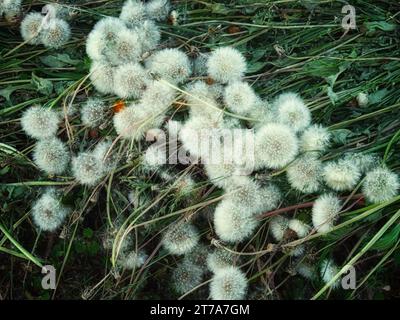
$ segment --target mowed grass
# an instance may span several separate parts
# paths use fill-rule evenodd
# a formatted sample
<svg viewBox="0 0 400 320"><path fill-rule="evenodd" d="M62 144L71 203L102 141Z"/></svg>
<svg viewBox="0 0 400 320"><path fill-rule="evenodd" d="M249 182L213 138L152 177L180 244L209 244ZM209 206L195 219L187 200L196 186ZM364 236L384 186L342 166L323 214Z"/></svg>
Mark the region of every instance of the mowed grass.
<svg viewBox="0 0 400 320"><path fill-rule="evenodd" d="M19 32L19 21L0 23L0 298L29 299L73 298L96 299L127 299L180 298L171 288L170 275L178 259L167 254L160 246L160 233L169 225L178 219L212 210L221 193L204 179L198 183L199 196L190 200L177 197L176 188L140 171L141 144L120 144L120 152L129 152L130 161L121 165L96 188L85 188L77 185L71 176L48 177L40 173L31 159L31 155L35 142L23 133L19 121L22 112L34 103L59 108L78 108L87 97L95 93L88 79L90 61L85 52L85 40L96 21L105 16L118 16L123 1L69 1L75 5L71 40L62 50L48 50L41 46L23 45ZM249 71L246 78L261 96L271 100L280 93L287 91L299 92L312 111L313 121L329 127L333 135L333 144L323 160L334 159L349 151L377 153L391 170L400 173L400 28L400 4L396 1L354 1L357 29L345 31L342 27L344 2L338 1L204 1L172 1L173 6L179 14L177 24L162 23L162 47L178 47L193 56L220 46L234 46L246 56ZM399 297L400 236L399 222L400 196L379 205L366 205L353 195L359 194L357 189L340 195L347 201L347 207L334 231L325 236L315 235L305 238L309 257L317 266L323 259L334 256L340 267L349 263L355 266L358 286L353 290L331 290L317 279L313 281L305 280L294 272L296 262L288 255L285 247L269 251L268 218L248 242L228 248L242 257L243 268L250 282L248 298L257 299L306 299L313 298L377 299ZM146 264L133 272L117 273L111 264L115 253L101 249L104 236L114 226L113 222L119 215L131 230L150 256ZM63 188L65 201L76 209L62 229L54 234L38 233L30 218L30 206L45 185ZM60 135L74 153L82 150L106 136L116 137L111 120L94 133L84 128L75 117L61 126ZM302 195L291 190L287 184L281 208L290 207L289 216L308 216L315 197ZM57 289L48 291L41 288L41 265L52 264L57 268ZM219 245L210 220L200 226L205 243L212 247ZM199 166L179 167L174 168L177 178L189 173L205 178ZM187 298L208 297L208 275L200 287L188 294ZM139 194L145 204L134 209L128 206L128 194L131 190ZM24 1L24 12L41 9L48 1ZM357 97L358 93L368 93L369 106L358 106ZM171 110L178 117L185 117L185 109ZM113 96L104 96L111 106L117 99Z"/></svg>

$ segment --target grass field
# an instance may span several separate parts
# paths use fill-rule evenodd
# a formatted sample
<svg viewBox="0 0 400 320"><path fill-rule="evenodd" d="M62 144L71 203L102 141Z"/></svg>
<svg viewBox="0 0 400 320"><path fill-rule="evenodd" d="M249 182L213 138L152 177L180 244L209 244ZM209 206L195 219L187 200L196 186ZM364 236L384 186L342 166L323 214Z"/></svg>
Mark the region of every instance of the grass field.
<svg viewBox="0 0 400 320"><path fill-rule="evenodd" d="M175 183L166 182L156 174L150 174L140 168L141 155L145 147L144 142L126 143L117 140L116 148L128 158L94 187L80 186L68 171L63 175L47 175L40 171L32 160L32 151L36 142L22 131L20 123L21 113L34 104L41 104L59 110L78 108L95 91L88 77L91 62L85 51L86 37L98 20L105 16L118 16L124 1L59 1L74 8L71 18L72 38L59 50L24 44L19 32L20 18L10 21L0 20L0 299L147 299L208 298L211 273L205 272L200 286L185 294L176 292L171 281L171 274L181 258L170 254L160 245L161 235L168 226L183 218L194 219L201 235L201 242L210 250L216 246L222 246L235 254L248 280L247 299L375 299L398 298L400 294L400 195L380 204L368 204L360 194L360 184L348 192L338 192L347 205L334 229L326 235L316 233L303 239L307 253L304 258L311 266L318 266L325 258L333 258L339 269L349 263L355 267L357 280L355 289L333 289L319 277L305 279L296 272L296 260L288 252L289 245L279 245L272 250L268 219L280 214L309 221L315 194L305 195L290 188L281 171L272 172L284 196L278 208L261 216L262 223L253 237L239 244L216 242L217 237L213 229L212 212L222 192L211 184L199 165L172 167L174 181L188 174L195 176L196 190L190 197L182 196ZM376 153L390 170L400 174L400 4L395 0L352 1L356 14L356 29L345 31L342 26L344 1L245 0L231 1L205 1L172 1L171 6L178 14L175 25L168 21L158 23L162 34L160 48L175 47L194 57L200 52L208 52L222 46L233 46L246 57L248 68L245 78L262 98L271 100L284 91L295 91L303 97L312 113L313 122L328 127L332 135L332 143L322 161L335 160L347 152ZM51 233L39 231L32 222L31 207L43 188L53 185L63 191L63 202L74 209L60 230ZM79 121L79 116L72 116L61 124L58 136L67 143L72 154L83 150L106 137L117 138L110 116L97 130L85 128ZM131 272L114 268L116 249L103 250L104 237L111 232L121 237L128 226L137 247L144 248L149 258L144 265ZM56 290L44 290L41 285L43 265L54 265L57 271ZM31 11L38 11L49 1L23 0L22 16ZM188 111L174 105L167 114L183 120ZM111 106L119 99L113 95L105 95L102 99ZM271 172L257 172L257 180L269 180ZM357 98L361 94L367 94L369 103L361 106ZM133 192L138 201L137 206L130 206L128 194Z"/></svg>

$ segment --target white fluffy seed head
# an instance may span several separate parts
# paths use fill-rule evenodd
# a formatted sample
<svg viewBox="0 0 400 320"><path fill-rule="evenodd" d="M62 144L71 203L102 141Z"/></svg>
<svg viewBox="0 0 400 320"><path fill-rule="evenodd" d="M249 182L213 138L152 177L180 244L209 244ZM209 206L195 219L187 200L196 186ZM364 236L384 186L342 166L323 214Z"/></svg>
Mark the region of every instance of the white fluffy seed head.
<svg viewBox="0 0 400 320"><path fill-rule="evenodd" d="M197 228L193 225L185 222L179 221L168 228L162 239L162 243L165 249L171 254L180 255L185 254L189 252L198 244L199 240L199 236Z"/></svg>
<svg viewBox="0 0 400 320"><path fill-rule="evenodd" d="M219 143L213 143L213 141L219 141L220 133L219 129L222 119L215 119L215 121L209 118L201 116L191 116L184 124L180 132L179 138L183 145L185 149L189 151L191 156L198 157L206 156L212 152L211 148L214 148L214 145Z"/></svg>
<svg viewBox="0 0 400 320"><path fill-rule="evenodd" d="M353 153L349 153L345 154L344 159L351 162L360 170L361 174L364 174L374 169L379 165L380 161L379 157L375 154Z"/></svg>
<svg viewBox="0 0 400 320"><path fill-rule="evenodd" d="M14 21L16 17L20 14L21 8L21 4L22 0L2 0L0 3L0 17L3 13L4 14L6 21L10 22Z"/></svg>
<svg viewBox="0 0 400 320"><path fill-rule="evenodd" d="M112 143L110 140L106 139L98 143L95 147L92 152L92 154L97 160L103 168L104 174L106 174L110 172L110 171L114 169L118 162L118 158L117 157L112 151Z"/></svg>
<svg viewBox="0 0 400 320"><path fill-rule="evenodd" d="M321 185L322 164L320 160L310 155L304 155L291 163L286 172L287 174L287 178L292 188L304 193L312 193L316 192L320 189Z"/></svg>
<svg viewBox="0 0 400 320"><path fill-rule="evenodd" d="M220 188L224 189L228 188L231 182L231 178L235 175L236 171L236 167L232 164L228 163L224 164L225 163L221 163L217 164L206 164L204 165L205 171L209 179L212 183Z"/></svg>
<svg viewBox="0 0 400 320"><path fill-rule="evenodd" d="M361 92L357 95L357 100L358 104L360 107L364 107L368 106L369 102L369 97L367 93Z"/></svg>
<svg viewBox="0 0 400 320"><path fill-rule="evenodd" d="M89 127L94 128L102 124L105 120L107 107L103 100L99 98L88 98L82 106L81 111L80 109L81 114L81 118L82 124Z"/></svg>
<svg viewBox="0 0 400 320"><path fill-rule="evenodd" d="M185 254L183 262L184 261L198 266L203 270L201 271L206 271L206 267L207 259L209 252L209 250L207 246L199 243L192 251L186 254Z"/></svg>
<svg viewBox="0 0 400 320"><path fill-rule="evenodd" d="M48 138L42 139L38 141L35 147L33 156L35 164L42 170L48 174L52 175L55 174L62 174L66 169L70 161L70 157L66 145L59 139L55 137Z"/></svg>
<svg viewBox="0 0 400 320"><path fill-rule="evenodd" d="M207 266L210 271L214 273L216 273L222 269L233 265L234 263L234 255L230 252L224 249L220 248L216 248L215 250L207 255Z"/></svg>
<svg viewBox="0 0 400 320"><path fill-rule="evenodd" d="M305 104L303 100L297 94L293 93L284 93L277 98L274 103L274 110L276 111L277 117L277 121L288 126L297 132L301 132L310 124L311 120L311 114L308 108Z"/></svg>
<svg viewBox="0 0 400 320"><path fill-rule="evenodd" d="M246 294L248 283L245 275L240 269L236 267L231 266L220 270L214 275L211 281L210 288L210 295L213 300L240 300L244 299Z"/></svg>
<svg viewBox="0 0 400 320"><path fill-rule="evenodd" d="M114 93L114 77L113 79L114 74L113 67L110 65L102 61L94 60L92 63L90 70L90 79L93 85L98 92L105 94Z"/></svg>
<svg viewBox="0 0 400 320"><path fill-rule="evenodd" d="M137 252L133 250L131 250L127 252L121 252L120 256L118 258L118 265L125 269L129 270L133 270L141 267L145 262L148 256L147 255L144 251L140 250Z"/></svg>
<svg viewBox="0 0 400 320"><path fill-rule="evenodd" d="M235 205L231 201L223 200L217 205L214 216L214 223L215 231L219 238L224 241L234 243L243 241L251 236L255 229L259 225L259 221L254 217L250 216L242 215L242 211Z"/></svg>
<svg viewBox="0 0 400 320"><path fill-rule="evenodd" d="M114 73L113 77L114 81L114 91L117 96L124 99L129 98L138 98L146 88L150 80L146 71L139 63L127 63L120 66L114 69Z"/></svg>
<svg viewBox="0 0 400 320"><path fill-rule="evenodd" d="M215 108L212 107L218 105L211 91L209 86L203 81L197 81L189 84L186 88L187 95L185 97L188 105L190 109L190 115L194 117L198 116L205 117L212 117L216 112Z"/></svg>
<svg viewBox="0 0 400 320"><path fill-rule="evenodd" d="M126 29L124 22L117 18L113 17L106 17L97 22L89 34L87 38L86 45L86 51L88 55L91 59L96 60L106 59L106 52L108 47L113 45L117 38L120 31Z"/></svg>
<svg viewBox="0 0 400 320"><path fill-rule="evenodd" d="M153 21L147 20L135 27L135 31L137 32L142 49L142 53L145 53L150 51L156 48L158 45L161 39L161 34L159 28Z"/></svg>
<svg viewBox="0 0 400 320"><path fill-rule="evenodd" d="M64 221L66 217L70 212L70 209L62 204L59 197L57 193L54 189L49 189L45 191L35 203L32 208L32 214L33 220L35 224L40 230L52 232L59 228Z"/></svg>
<svg viewBox="0 0 400 320"><path fill-rule="evenodd" d="M323 281L326 284L331 281L334 276L339 272L339 269L332 259L326 259L324 260L323 260L320 266L320 274ZM332 288L334 289L338 288L340 283L340 279L338 279L332 284Z"/></svg>
<svg viewBox="0 0 400 320"><path fill-rule="evenodd" d="M362 190L367 200L373 203L379 203L387 201L396 196L400 187L399 177L396 173L392 172L388 169L383 167L379 167L367 173L365 178L363 182Z"/></svg>
<svg viewBox="0 0 400 320"><path fill-rule="evenodd" d="M311 280L315 279L316 276L315 271L313 266L306 262L301 262L297 264L296 269L297 273L306 279Z"/></svg>
<svg viewBox="0 0 400 320"><path fill-rule="evenodd" d="M315 201L312 210L312 219L313 225L316 230L321 233L327 233L333 229L335 221L338 219L339 213L341 209L341 203L339 199L335 195L331 194L323 194Z"/></svg>
<svg viewBox="0 0 400 320"><path fill-rule="evenodd" d="M126 139L138 140L144 137L145 135L150 129L159 128L164 120L164 112L155 113L147 108L140 104L132 104L116 114L113 118L114 127L117 133Z"/></svg>
<svg viewBox="0 0 400 320"><path fill-rule="evenodd" d="M289 221L286 217L278 215L278 216L273 217L270 221L270 230L272 235L275 240L279 242L283 240L285 235L286 230L288 229Z"/></svg>
<svg viewBox="0 0 400 320"><path fill-rule="evenodd" d="M106 172L104 167L101 162L93 153L89 152L82 152L76 157L72 159L72 169L73 175L77 180L81 184L89 186L95 186L104 176Z"/></svg>
<svg viewBox="0 0 400 320"><path fill-rule="evenodd" d="M136 0L127 0L123 4L119 18L123 21L125 22L128 27L133 27L138 25L142 23L146 18L146 8L144 4L140 1Z"/></svg>
<svg viewBox="0 0 400 320"><path fill-rule="evenodd" d="M234 81L229 84L225 89L224 96L224 100L227 107L233 112L239 114L246 115L253 107L256 101L257 97L254 91L248 84L244 82Z"/></svg>
<svg viewBox="0 0 400 320"><path fill-rule="evenodd" d="M172 282L174 287L178 294L184 294L188 292L200 284L203 276L203 271L201 267L192 263L188 261L182 261L174 270L172 276Z"/></svg>
<svg viewBox="0 0 400 320"><path fill-rule="evenodd" d="M281 195L278 188L271 184L265 187L263 187L257 182L246 176L232 177L230 185L226 187L227 193L224 201L230 201L241 211L243 216L250 216L276 208L281 198Z"/></svg>
<svg viewBox="0 0 400 320"><path fill-rule="evenodd" d="M152 0L146 3L146 10L148 17L157 21L161 21L166 19L170 11L170 5L168 0Z"/></svg>
<svg viewBox="0 0 400 320"><path fill-rule="evenodd" d="M303 222L297 219L291 219L288 224L288 228L294 231L296 234L298 238L303 238L307 236L311 229L311 227Z"/></svg>
<svg viewBox="0 0 400 320"><path fill-rule="evenodd" d="M329 146L331 136L327 129L319 125L312 125L305 129L300 138L300 147L301 151L305 152L316 151L322 152L326 150Z"/></svg>
<svg viewBox="0 0 400 320"><path fill-rule="evenodd" d="M152 81L148 82L147 88L143 93L141 99L141 104L149 108L154 108L154 110L164 110L168 108L172 103L175 99L176 91L167 85L161 82L156 80L157 81Z"/></svg>
<svg viewBox="0 0 400 320"><path fill-rule="evenodd" d="M223 47L219 48L212 52L207 62L208 73L211 78L218 82L225 83L232 81L240 80L243 75L246 71L246 63L245 59L241 53L237 50L233 48L229 47Z"/></svg>
<svg viewBox="0 0 400 320"><path fill-rule="evenodd" d="M268 123L272 123L276 122L276 118L275 114L272 109L272 105L266 100L264 100L257 96L257 97L254 104L252 109L249 112L247 116L252 119L254 119L255 120L250 120L248 121L250 126L256 130Z"/></svg>
<svg viewBox="0 0 400 320"><path fill-rule="evenodd" d="M143 159L143 165L144 165L146 169L154 170L159 168L167 163L165 145L164 147L157 145L152 145L144 152Z"/></svg>
<svg viewBox="0 0 400 320"><path fill-rule="evenodd" d="M171 48L161 50L155 53L146 60L146 65L150 72L174 84L178 84L183 82L190 76L191 72L190 63L189 58L185 54L185 53L177 49L169 49Z"/></svg>
<svg viewBox="0 0 400 320"><path fill-rule="evenodd" d="M52 18L42 29L41 36L41 40L44 46L48 48L54 48L56 49L61 47L67 43L71 36L71 32L69 24L65 21L61 19L57 18Z"/></svg>
<svg viewBox="0 0 400 320"><path fill-rule="evenodd" d="M21 120L22 127L26 134L34 138L38 139L47 138L56 135L61 118L59 113L51 109L36 105L31 107L23 113Z"/></svg>
<svg viewBox="0 0 400 320"><path fill-rule="evenodd" d="M24 41L26 41L30 44L34 44L33 45L41 43L41 26L43 21L43 17L40 13L36 12L32 12L25 16L25 17L21 23L20 29L21 35Z"/></svg>
<svg viewBox="0 0 400 320"><path fill-rule="evenodd" d="M142 51L141 43L138 34L134 31L126 28L119 31L116 38L106 47L105 51L105 55L110 63L114 65L118 65L127 63L132 62L137 62L141 55Z"/></svg>
<svg viewBox="0 0 400 320"><path fill-rule="evenodd" d="M192 65L193 75L197 77L203 76L207 75L207 63L209 56L209 54L207 53L199 53L199 55L195 58L192 61Z"/></svg>
<svg viewBox="0 0 400 320"><path fill-rule="evenodd" d="M256 167L260 168L265 167L276 169L282 168L294 159L298 152L298 141L294 132L288 127L286 125L270 123L262 127L256 132L255 143L255 157Z"/></svg>
<svg viewBox="0 0 400 320"><path fill-rule="evenodd" d="M352 161L342 159L336 162L330 162L326 164L323 169L323 176L324 180L327 185L334 190L339 191L350 191L356 186L359 181L361 177L361 173L359 169Z"/></svg>

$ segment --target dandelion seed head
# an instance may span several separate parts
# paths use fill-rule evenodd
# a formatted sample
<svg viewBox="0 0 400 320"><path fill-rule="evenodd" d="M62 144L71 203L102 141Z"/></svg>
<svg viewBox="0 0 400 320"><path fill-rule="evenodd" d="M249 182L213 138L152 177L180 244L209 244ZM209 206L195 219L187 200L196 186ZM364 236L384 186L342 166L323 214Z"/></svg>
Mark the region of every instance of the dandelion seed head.
<svg viewBox="0 0 400 320"><path fill-rule="evenodd" d="M107 106L102 99L98 98L90 98L82 105L81 112L81 118L82 124L88 127L93 128L97 127L102 124L105 120Z"/></svg>
<svg viewBox="0 0 400 320"><path fill-rule="evenodd" d="M387 201L396 196L400 187L399 176L395 173L384 167L379 167L367 173L365 178L363 182L362 189L363 193L368 201L374 203L379 203Z"/></svg>
<svg viewBox="0 0 400 320"><path fill-rule="evenodd" d="M47 26L42 29L41 36L41 40L43 44L46 48L53 48L57 49L61 47L67 43L71 36L71 32L69 24L64 20L58 18L54 18L49 21Z"/></svg>
<svg viewBox="0 0 400 320"><path fill-rule="evenodd" d="M39 139L50 137L56 135L61 118L59 113L51 109L37 105L31 107L24 112L21 119L21 125L26 134L34 138Z"/></svg>
<svg viewBox="0 0 400 320"><path fill-rule="evenodd" d="M40 13L36 12L32 12L28 14L27 14L21 23L20 29L21 35L24 41L26 41L30 44L35 45L41 43L41 26L43 21L43 17Z"/></svg>
<svg viewBox="0 0 400 320"><path fill-rule="evenodd" d="M127 0L123 4L119 18L126 23L127 26L131 28L140 24L144 22L146 18L146 8L144 4L140 1L136 0Z"/></svg>
<svg viewBox="0 0 400 320"><path fill-rule="evenodd" d="M285 233L288 228L289 224L289 220L285 217L279 215L274 217L270 220L270 230L274 239L279 242L283 240L284 238Z"/></svg>
<svg viewBox="0 0 400 320"><path fill-rule="evenodd" d="M343 159L339 159L341 160L334 162L330 162L325 165L323 169L323 176L324 180L328 187L332 188L333 190L340 191L352 190L356 186L359 181L361 177L361 173L358 167L351 161Z"/></svg>
<svg viewBox="0 0 400 320"><path fill-rule="evenodd" d="M207 62L208 73L211 78L218 82L225 83L232 81L236 81L241 79L243 75L246 71L246 63L245 59L241 53L237 50L233 48L229 47L223 47L219 48L212 52Z"/></svg>
<svg viewBox="0 0 400 320"><path fill-rule="evenodd" d="M91 59L96 60L100 60L107 59L106 53L108 48L114 45L115 41L116 41L121 30L125 30L127 29L123 21L117 18L113 17L106 17L97 22L89 34L87 38L86 45L86 52Z"/></svg>
<svg viewBox="0 0 400 320"><path fill-rule="evenodd" d="M219 238L224 241L231 243L234 243L244 241L252 235L255 229L260 223L252 216L242 215L242 211L235 205L230 201L222 200L217 206L215 211L214 218L214 223L215 231Z"/></svg>
<svg viewBox="0 0 400 320"><path fill-rule="evenodd" d="M263 187L257 182L246 176L236 176L231 179L231 182L227 188L226 200L231 202L237 206L241 211L243 216L249 216L276 208L280 200L281 196L279 190L276 186L271 184L265 187Z"/></svg>
<svg viewBox="0 0 400 320"><path fill-rule="evenodd" d="M45 191L34 204L32 208L32 213L33 221L40 230L45 231L53 232L60 227L63 223L66 217L70 213L70 209L62 204L58 195L55 190L50 188Z"/></svg>
<svg viewBox="0 0 400 320"><path fill-rule="evenodd" d="M165 145L164 147L157 145L150 145L152 146L148 147L143 156L143 164L146 168L151 170L155 170L159 168L167 163Z"/></svg>
<svg viewBox="0 0 400 320"><path fill-rule="evenodd" d="M114 91L117 96L124 99L129 98L139 98L146 88L150 80L146 71L140 64L136 63L127 63L120 66L114 69Z"/></svg>
<svg viewBox="0 0 400 320"><path fill-rule="evenodd" d="M184 222L177 222L169 227L163 237L162 242L165 249L171 254L180 255L185 254L191 251L198 243L199 239L199 235L197 229L192 224Z"/></svg>
<svg viewBox="0 0 400 320"><path fill-rule="evenodd" d="M92 63L90 70L90 79L93 85L98 92L105 94L114 93L114 68L110 65L102 61L95 60Z"/></svg>
<svg viewBox="0 0 400 320"><path fill-rule="evenodd" d="M246 294L248 285L246 277L244 273L240 269L236 267L231 266L220 270L214 275L211 281L210 288L210 295L213 300L240 300L244 299Z"/></svg>
<svg viewBox="0 0 400 320"><path fill-rule="evenodd" d="M288 228L294 231L296 234L298 238L303 238L307 236L311 230L311 227L305 223L300 220L296 219L290 219L288 223Z"/></svg>
<svg viewBox="0 0 400 320"><path fill-rule="evenodd" d="M140 250L137 252L133 250L131 250L127 252L122 252L120 256L118 258L118 265L125 269L130 270L134 270L141 267L145 262L147 260L148 256L144 251Z"/></svg>
<svg viewBox="0 0 400 320"><path fill-rule="evenodd" d="M185 53L177 49L171 49L167 48L159 51L155 53L146 60L146 66L150 72L174 84L178 84L183 82L190 76L191 72L190 66L190 62L188 58Z"/></svg>
<svg viewBox="0 0 400 320"><path fill-rule="evenodd" d="M275 114L272 109L272 105L266 100L264 100L258 97L256 97L256 99L254 103L253 108L250 109L247 116L253 120L248 121L251 127L255 129L258 129L268 123L272 123L276 122L276 118Z"/></svg>
<svg viewBox="0 0 400 320"><path fill-rule="evenodd" d="M141 25L136 26L134 30L137 32L142 49L142 53L148 52L155 49L159 44L161 39L161 35L159 27L152 21L148 20L147 20L140 24Z"/></svg>
<svg viewBox="0 0 400 320"><path fill-rule="evenodd" d="M360 170L361 174L364 174L372 170L378 166L380 162L380 161L379 157L375 154L353 153L346 153L343 159L352 163Z"/></svg>
<svg viewBox="0 0 400 320"><path fill-rule="evenodd" d="M194 264L188 261L183 261L177 265L173 272L172 277L172 282L175 289L179 294L184 294L190 291L201 283L202 279L203 271L200 266Z"/></svg>
<svg viewBox="0 0 400 320"><path fill-rule="evenodd" d="M369 102L369 97L367 93L361 92L357 95L357 102L360 107L364 107L368 106Z"/></svg>
<svg viewBox="0 0 400 320"><path fill-rule="evenodd" d="M286 125L296 132L301 132L310 124L311 120L311 114L308 108L300 97L300 96L294 93L284 93L277 98L274 103L274 110L276 110L277 118L278 122Z"/></svg>
<svg viewBox="0 0 400 320"><path fill-rule="evenodd" d="M170 5L168 0L152 0L146 3L146 10L148 17L149 17L157 21L161 21L166 19L170 11Z"/></svg>
<svg viewBox="0 0 400 320"><path fill-rule="evenodd" d="M204 245L199 243L195 248L185 255L184 260L182 261L186 262L186 261L198 266L203 269L201 270L205 272L205 264L207 263L207 259L209 252L209 251L208 247Z"/></svg>
<svg viewBox="0 0 400 320"><path fill-rule="evenodd" d="M163 110L168 108L172 104L174 100L176 95L176 91L165 84L156 80L148 82L146 90L142 93L141 103L146 106L150 108L154 108L156 110Z"/></svg>
<svg viewBox="0 0 400 320"><path fill-rule="evenodd" d="M327 233L333 229L335 221L338 219L339 213L341 209L341 203L339 199L335 195L331 194L323 194L315 201L312 210L312 219L313 225L316 230L321 233Z"/></svg>
<svg viewBox="0 0 400 320"><path fill-rule="evenodd" d="M124 109L120 112L114 115L113 119L114 127L117 133L126 139L130 139L137 140L143 138L148 130L160 127L164 120L164 113L153 113L153 110L146 109L143 105L137 104L132 104Z"/></svg>
<svg viewBox="0 0 400 320"><path fill-rule="evenodd" d="M132 62L137 62L141 56L142 50L141 43L138 35L136 31L125 28L119 31L116 38L106 48L104 52L107 59L112 65L121 65Z"/></svg>
<svg viewBox="0 0 400 320"><path fill-rule="evenodd" d="M323 260L320 266L320 274L322 279L325 284L329 283L339 271L339 269L332 259L327 259ZM335 289L339 287L340 281L339 279L332 284L332 288Z"/></svg>
<svg viewBox="0 0 400 320"><path fill-rule="evenodd" d="M224 100L227 107L234 113L239 114L246 115L253 107L256 101L257 97L254 91L248 84L244 82L235 81L230 83L225 89L224 96Z"/></svg>
<svg viewBox="0 0 400 320"><path fill-rule="evenodd" d="M331 135L327 129L321 126L316 124L317 125L312 125L306 128L302 134L300 138L300 150L304 152L317 151L324 152L329 146Z"/></svg>
<svg viewBox="0 0 400 320"><path fill-rule="evenodd" d="M105 173L105 169L101 162L95 155L90 152L82 152L72 159L72 169L73 175L77 181L81 184L89 186L95 186L104 177Z"/></svg>
<svg viewBox="0 0 400 320"><path fill-rule="evenodd" d="M321 187L322 162L315 157L311 155L304 155L297 159L292 163L291 163L286 172L289 183L293 188L301 192L306 193L312 193L317 192Z"/></svg>
<svg viewBox="0 0 400 320"><path fill-rule="evenodd" d="M282 168L294 159L298 152L298 141L294 132L288 127L286 125L270 123L262 127L256 132L255 141L255 157L256 167L266 167L274 169Z"/></svg>
<svg viewBox="0 0 400 320"><path fill-rule="evenodd" d="M35 164L42 170L48 174L52 175L55 174L62 174L66 169L70 161L70 157L66 145L59 139L55 137L51 137L42 139L37 142L35 147L33 156Z"/></svg>
<svg viewBox="0 0 400 320"><path fill-rule="evenodd" d="M235 256L230 252L222 248L217 248L207 255L207 266L210 271L214 273L216 273L222 269L229 267L233 265Z"/></svg>

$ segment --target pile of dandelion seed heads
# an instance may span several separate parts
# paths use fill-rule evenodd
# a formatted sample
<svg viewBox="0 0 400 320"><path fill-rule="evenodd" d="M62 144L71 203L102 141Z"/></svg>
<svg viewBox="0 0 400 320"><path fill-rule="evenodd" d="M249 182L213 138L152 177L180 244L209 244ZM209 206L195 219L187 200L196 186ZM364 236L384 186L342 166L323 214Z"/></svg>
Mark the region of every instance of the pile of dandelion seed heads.
<svg viewBox="0 0 400 320"><path fill-rule="evenodd" d="M40 106L33 106L24 113L21 122L26 133L37 140L33 156L35 164L47 175L71 173L79 184L94 188L120 165L130 161L116 152L116 143L142 143L149 130L161 129L177 137L185 150L192 156L205 161L201 167L211 183L223 190L223 198L217 205L213 214L213 230L223 245L211 251L204 245L194 216L177 221L163 232L162 243L165 250L171 254L183 257L173 272L172 279L178 294L186 294L200 286L207 273L211 272L210 296L214 299L245 299L248 285L245 273L241 269L239 256L227 248L249 239L257 233L261 214L278 208L283 200L282 192L274 178L277 173L286 176L286 188L298 193L316 195L311 217L303 220L290 218L281 214L269 220L270 230L275 242L281 244L291 240L306 238L311 232L330 233L339 219L343 204L339 193L351 192L361 185L363 195L368 203L385 202L398 194L399 182L398 175L382 165L378 155L349 153L329 162L321 160L329 149L330 133L328 129L312 122L311 112L298 94L290 92L283 93L270 101L257 95L250 84L243 79L247 68L245 57L237 50L229 47L221 47L192 59L179 49L160 49L160 32L155 22L166 18L170 10L167 1L153 0L146 4L137 1L127 0L122 8L119 18L107 17L97 23L87 38L87 54L93 60L89 77L98 94L91 97L80 107L80 123L89 129L104 125L111 109L101 95L110 94L129 101L128 105L113 115L113 124L116 134L92 147L73 155L57 135L62 116L60 112ZM223 135L228 131L254 132L254 154L244 156L240 164L235 161L226 162L221 149L212 150L220 162L206 162L208 155L198 143L215 137L223 141ZM63 206L56 189L47 189L32 207L33 221L43 231L56 231L71 210ZM134 249L134 240L129 233L123 238L120 232L108 235L104 241L104 248L118 248L117 263L121 268L134 269L143 266L147 259L146 248ZM300 244L287 251L294 259L301 259L296 272L312 280L318 273L323 282L329 282L338 270L333 260L327 259L319 266L319 272L306 260L308 249L306 244ZM175 179L162 160L163 154L156 145L150 145L143 154L141 167L165 180ZM184 120L167 120L172 106L179 98L184 100L188 110ZM197 177L185 174L174 183L182 194L192 194ZM233 143L229 148L243 145L243 135L234 136ZM135 195L130 194L136 207L145 207ZM257 179L256 174L265 174L270 177L266 181ZM123 229L124 223L116 219L114 226Z"/></svg>

